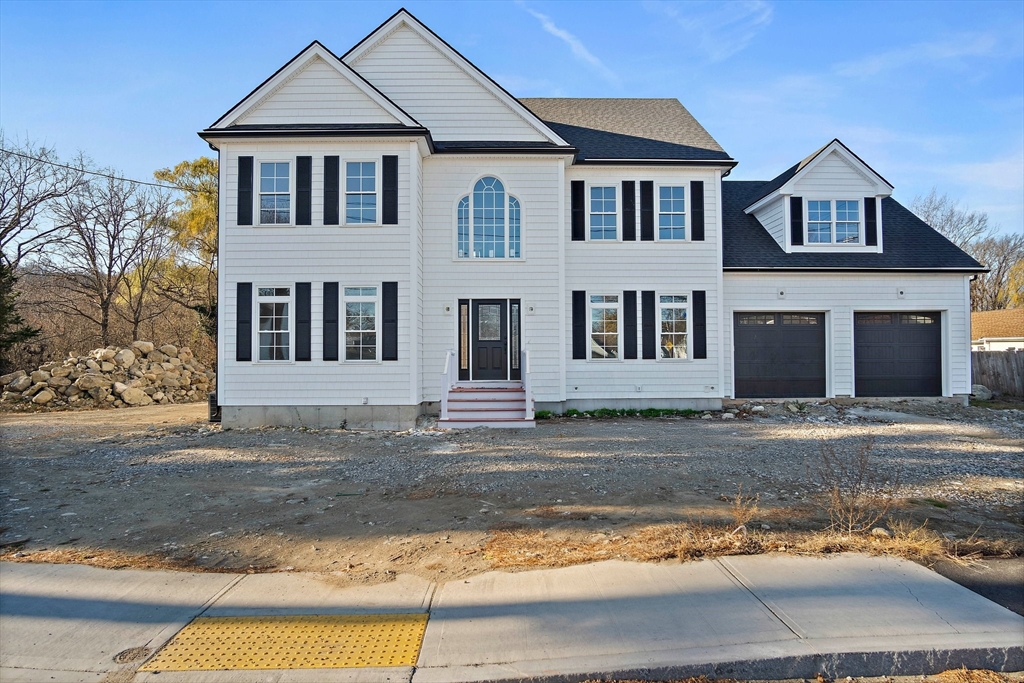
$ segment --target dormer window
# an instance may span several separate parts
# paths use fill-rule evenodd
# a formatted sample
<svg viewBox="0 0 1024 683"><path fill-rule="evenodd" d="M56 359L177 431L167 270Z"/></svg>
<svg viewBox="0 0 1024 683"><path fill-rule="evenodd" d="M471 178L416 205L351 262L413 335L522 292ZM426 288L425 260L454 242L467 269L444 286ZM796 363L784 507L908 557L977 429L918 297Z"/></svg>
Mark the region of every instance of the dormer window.
<svg viewBox="0 0 1024 683"><path fill-rule="evenodd" d="M860 200L807 200L807 244L860 244L861 224Z"/></svg>
<svg viewBox="0 0 1024 683"><path fill-rule="evenodd" d="M487 176L476 181L472 193L462 198L457 205L457 258L521 258L521 206L518 199L506 193L504 186L497 177Z"/></svg>

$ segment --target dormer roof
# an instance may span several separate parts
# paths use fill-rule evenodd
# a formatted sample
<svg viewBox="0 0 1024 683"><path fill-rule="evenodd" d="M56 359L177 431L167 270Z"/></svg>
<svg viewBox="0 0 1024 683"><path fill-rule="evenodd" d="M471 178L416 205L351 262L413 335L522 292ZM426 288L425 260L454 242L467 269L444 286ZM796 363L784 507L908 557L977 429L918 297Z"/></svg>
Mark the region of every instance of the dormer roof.
<svg viewBox="0 0 1024 683"><path fill-rule="evenodd" d="M836 138L799 162L784 171L773 179L765 183L759 194L744 210L749 214L776 197L794 194L794 186L819 163L833 153L841 157L876 187L876 196L888 196L894 188L888 181L873 169L837 138Z"/></svg>

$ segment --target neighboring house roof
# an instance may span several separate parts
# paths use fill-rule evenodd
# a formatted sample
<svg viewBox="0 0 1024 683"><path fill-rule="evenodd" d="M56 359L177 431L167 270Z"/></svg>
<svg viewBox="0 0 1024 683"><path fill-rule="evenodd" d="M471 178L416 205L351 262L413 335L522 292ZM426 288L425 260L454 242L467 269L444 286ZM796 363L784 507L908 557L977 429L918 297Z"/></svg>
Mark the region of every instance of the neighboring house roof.
<svg viewBox="0 0 1024 683"><path fill-rule="evenodd" d="M984 267L949 241L906 208L890 197L881 199L882 229L884 233L884 253L843 253L839 251L816 252L806 251L786 253L753 214L745 214L745 208L758 198L765 196L764 188L773 181L722 181L723 238L723 265L726 270L792 269L797 270L925 270L984 271Z"/></svg>
<svg viewBox="0 0 1024 683"><path fill-rule="evenodd" d="M735 165L734 161L678 100L670 98L651 99L629 98L521 98L518 100L570 144L578 149L577 160L581 162L637 160L682 160L728 162L720 165Z"/></svg>
<svg viewBox="0 0 1024 683"><path fill-rule="evenodd" d="M978 312L971 312L971 334L972 340L1005 338L1024 338L1024 308Z"/></svg>

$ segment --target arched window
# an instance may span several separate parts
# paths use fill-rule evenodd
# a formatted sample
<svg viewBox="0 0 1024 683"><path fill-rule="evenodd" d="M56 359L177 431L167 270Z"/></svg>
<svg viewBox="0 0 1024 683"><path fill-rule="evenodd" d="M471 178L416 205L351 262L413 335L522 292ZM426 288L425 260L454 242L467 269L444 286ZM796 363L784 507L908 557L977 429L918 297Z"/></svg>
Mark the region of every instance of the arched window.
<svg viewBox="0 0 1024 683"><path fill-rule="evenodd" d="M476 182L472 193L459 200L457 211L458 258L521 258L521 206L517 199L506 194L504 186L500 180L492 176L485 176Z"/></svg>

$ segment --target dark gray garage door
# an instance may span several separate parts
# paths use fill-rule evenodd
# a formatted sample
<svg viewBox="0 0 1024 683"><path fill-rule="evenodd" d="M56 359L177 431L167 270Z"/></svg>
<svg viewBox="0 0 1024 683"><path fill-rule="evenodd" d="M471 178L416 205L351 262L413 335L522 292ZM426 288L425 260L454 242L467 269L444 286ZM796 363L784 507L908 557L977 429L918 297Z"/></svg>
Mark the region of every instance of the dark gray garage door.
<svg viewBox="0 0 1024 683"><path fill-rule="evenodd" d="M914 312L910 313L857 313L855 319L855 389L857 397L926 396L940 396L942 392L940 312Z"/></svg>
<svg viewBox="0 0 1024 683"><path fill-rule="evenodd" d="M734 313L735 346L735 389L737 398L799 398L824 397L826 389L824 313L779 313Z"/></svg>

